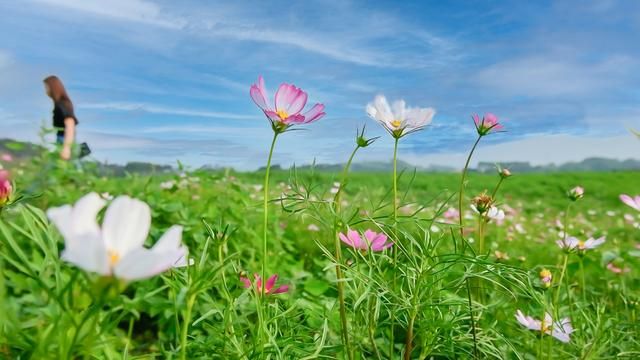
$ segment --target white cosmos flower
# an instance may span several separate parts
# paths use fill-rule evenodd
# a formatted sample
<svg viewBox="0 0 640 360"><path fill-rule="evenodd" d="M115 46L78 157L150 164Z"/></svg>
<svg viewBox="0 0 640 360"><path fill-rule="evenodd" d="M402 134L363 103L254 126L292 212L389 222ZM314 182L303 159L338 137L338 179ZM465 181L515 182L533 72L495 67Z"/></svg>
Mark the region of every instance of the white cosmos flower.
<svg viewBox="0 0 640 360"><path fill-rule="evenodd" d="M505 216L505 212L495 206L491 206L487 212L486 217L490 219L495 221L499 221L504 220Z"/></svg>
<svg viewBox="0 0 640 360"><path fill-rule="evenodd" d="M374 98L374 101L366 106L366 110L369 116L380 123L394 138L399 138L412 132L420 130L430 124L435 114L434 108L407 108L404 100L396 100L390 107L384 95L379 95Z"/></svg>
<svg viewBox="0 0 640 360"><path fill-rule="evenodd" d="M564 318L554 323L551 316L549 313L545 313L545 318L541 321L525 315L518 309L515 316L518 321L521 324L529 330L539 331L552 336L562 342L567 343L570 341L570 335L574 330L570 322L569 318Z"/></svg>
<svg viewBox="0 0 640 360"><path fill-rule="evenodd" d="M151 223L150 207L144 202L125 196L118 196L106 210L102 227L98 225L96 218L100 210L107 204L97 193L91 193L78 200L76 204L48 209L47 214L65 239L65 248L61 255L62 259L71 263L86 271L93 272L106 276L111 276L130 281L152 277L172 267L187 266L187 248L181 244L182 226L173 226L149 249L143 246L148 235Z"/></svg>
<svg viewBox="0 0 640 360"><path fill-rule="evenodd" d="M569 237L565 239L557 240L556 244L561 248L568 251L574 250L583 251L594 249L604 243L606 239L604 236L597 239L591 238L585 241L582 241L574 237Z"/></svg>

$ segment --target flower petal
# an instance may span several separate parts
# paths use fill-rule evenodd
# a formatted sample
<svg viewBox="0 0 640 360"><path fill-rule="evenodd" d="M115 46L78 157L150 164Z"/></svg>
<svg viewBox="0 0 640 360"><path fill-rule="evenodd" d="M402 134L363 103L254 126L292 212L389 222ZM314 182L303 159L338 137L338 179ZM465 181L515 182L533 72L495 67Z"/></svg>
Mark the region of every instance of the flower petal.
<svg viewBox="0 0 640 360"><path fill-rule="evenodd" d="M114 275L119 278L130 281L146 279L161 273L171 268L176 259L180 255L180 251L170 251L154 252L148 249L142 248L138 248L131 251L127 252L125 256L117 263L114 269Z"/></svg>
<svg viewBox="0 0 640 360"><path fill-rule="evenodd" d="M278 275L275 274L268 278L268 279L265 285L265 293L270 293L274 286L278 278Z"/></svg>
<svg viewBox="0 0 640 360"><path fill-rule="evenodd" d="M151 215L149 206L144 202L125 196L120 196L113 201L106 212L103 227L103 236L107 249L116 252L119 256L124 257L128 252L142 247L149 233L151 221Z"/></svg>
<svg viewBox="0 0 640 360"><path fill-rule="evenodd" d="M266 92L264 81L263 77L259 75L257 84L253 84L250 88L250 95L255 104L259 107L264 111L269 110L267 93Z"/></svg>
<svg viewBox="0 0 640 360"><path fill-rule="evenodd" d="M305 123L310 123L319 119L325 115L324 109L325 107L323 104L317 103L309 110L303 114L305 118Z"/></svg>
<svg viewBox="0 0 640 360"><path fill-rule="evenodd" d="M296 114L300 113L306 105L308 96L306 92L302 91L301 89L297 89L297 91L295 95L288 106L286 110L288 114Z"/></svg>

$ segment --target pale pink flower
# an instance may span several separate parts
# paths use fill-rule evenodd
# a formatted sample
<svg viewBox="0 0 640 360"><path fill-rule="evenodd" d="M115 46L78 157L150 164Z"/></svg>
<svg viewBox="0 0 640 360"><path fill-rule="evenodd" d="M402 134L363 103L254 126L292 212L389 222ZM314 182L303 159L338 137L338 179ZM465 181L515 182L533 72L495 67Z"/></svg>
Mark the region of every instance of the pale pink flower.
<svg viewBox="0 0 640 360"><path fill-rule="evenodd" d="M591 238L585 241L580 240L574 237L570 237L556 241L556 244L563 249L569 251L573 250L584 251L594 249L604 243L606 239L604 236L597 239Z"/></svg>
<svg viewBox="0 0 640 360"><path fill-rule="evenodd" d="M262 281L260 276L256 273L254 276L254 283L255 291L260 294L271 295L288 292L290 286L286 285L282 285L274 289L275 284L278 278L277 273L268 278L263 288ZM244 284L244 288L252 288L252 282L248 278L240 276L240 281Z"/></svg>
<svg viewBox="0 0 640 360"><path fill-rule="evenodd" d="M493 131L497 131L503 129L503 127L498 121L497 116L491 113L486 113L481 120L478 114L474 114L472 117L474 121L475 125L477 131L480 136L484 136L488 134Z"/></svg>
<svg viewBox="0 0 640 360"><path fill-rule="evenodd" d="M2 153L4 154L0 155L0 160L1 160L5 162L12 162L13 160L13 159L12 155L7 153Z"/></svg>
<svg viewBox="0 0 640 360"><path fill-rule="evenodd" d="M377 233L371 230L366 230L364 233L364 237L360 235L360 233L354 230L349 230L346 235L342 233L339 234L339 238L346 244L356 249L366 251L370 249L373 251L381 251L393 246L393 242L387 242L388 239L386 235L382 233Z"/></svg>
<svg viewBox="0 0 640 360"><path fill-rule="evenodd" d="M569 189L568 195L571 200L575 201L582 198L584 195L584 188L580 186L577 186L570 190Z"/></svg>
<svg viewBox="0 0 640 360"><path fill-rule="evenodd" d="M292 125L310 123L319 119L325 115L323 104L318 103L306 112L301 113L307 102L308 94L294 85L285 83L281 84L276 92L273 107L269 105L269 98L265 87L265 83L263 77L259 75L257 83L252 85L250 89L250 95L255 104L260 108L271 122L275 130L281 131Z"/></svg>
<svg viewBox="0 0 640 360"><path fill-rule="evenodd" d="M540 331L555 338L564 343L568 343L570 340L570 335L574 330L570 322L569 318L564 318L557 322L553 322L551 315L549 313L545 313L544 320L541 321L525 315L518 309L515 316L518 322L529 330Z"/></svg>
<svg viewBox="0 0 640 360"><path fill-rule="evenodd" d="M0 170L0 206L2 206L8 202L13 190L12 185L9 178L9 172L5 170Z"/></svg>
<svg viewBox="0 0 640 360"><path fill-rule="evenodd" d="M453 208L449 208L443 213L443 217L447 220L451 221L458 220L459 218L459 212L457 209Z"/></svg>
<svg viewBox="0 0 640 360"><path fill-rule="evenodd" d="M611 262L606 265L606 267L607 269L612 272L616 274L620 274L629 272L631 270L627 267L621 268L617 266L612 262Z"/></svg>
<svg viewBox="0 0 640 360"><path fill-rule="evenodd" d="M636 210L640 211L640 195L636 195L635 197L631 197L631 196L625 194L621 194L620 196L620 200L627 205L635 209Z"/></svg>

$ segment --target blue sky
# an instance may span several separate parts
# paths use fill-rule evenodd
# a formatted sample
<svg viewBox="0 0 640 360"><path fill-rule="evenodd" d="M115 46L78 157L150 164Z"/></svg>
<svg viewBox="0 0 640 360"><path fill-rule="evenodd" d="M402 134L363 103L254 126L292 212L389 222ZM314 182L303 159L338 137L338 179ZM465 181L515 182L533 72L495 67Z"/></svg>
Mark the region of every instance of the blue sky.
<svg viewBox="0 0 640 360"><path fill-rule="evenodd" d="M384 135L378 142L361 155L363 160L389 160L393 143L364 112L365 104L381 92L391 99L404 98L410 106L435 107L438 112L430 129L403 139L400 157L417 165L441 164L458 165L474 139L471 113L495 112L504 122L508 132L490 137L476 159L486 161L528 160L534 163L560 162L594 156L621 158L638 157L640 145L626 129L640 126L640 2L632 1L245 1L197 1L117 0L108 1L41 0L20 2L1 2L0 43L0 136L34 140L41 122L50 123L51 104L43 93L41 79L53 73L62 77L74 102L80 119L79 140L90 142L97 158L113 162L144 160L170 164L179 159L194 166L206 164L251 169L263 164L271 134L267 121L248 96L248 88L262 73L272 94L281 82L294 83L308 92L311 102L324 102L328 116L302 131L285 134L279 142L275 161L282 164L319 162L332 163L343 162L352 148L356 127L366 124L371 136Z"/></svg>

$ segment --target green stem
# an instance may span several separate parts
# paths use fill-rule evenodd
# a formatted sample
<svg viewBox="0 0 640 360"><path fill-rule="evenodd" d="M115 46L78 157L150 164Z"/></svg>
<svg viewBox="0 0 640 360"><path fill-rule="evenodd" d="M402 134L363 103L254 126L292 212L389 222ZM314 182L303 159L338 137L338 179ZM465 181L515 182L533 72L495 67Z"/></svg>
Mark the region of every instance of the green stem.
<svg viewBox="0 0 640 360"><path fill-rule="evenodd" d="M581 256L580 255L579 262L581 274L581 282L582 298L583 302L587 303L586 302L585 280L585 274L583 262L583 257Z"/></svg>
<svg viewBox="0 0 640 360"><path fill-rule="evenodd" d="M459 219L460 235L462 239L464 237L463 210L463 202L465 182L466 177L471 159L474 153L477 146L481 140L482 136L478 136L478 137L473 146L468 156L462 173L459 192L458 207L459 215Z"/></svg>
<svg viewBox="0 0 640 360"><path fill-rule="evenodd" d="M271 144L266 167L263 191L264 189L263 209L264 213L263 218L263 243L262 250L263 250L261 274L263 283L267 280L266 271L267 258L268 236L268 215L269 193L269 184L271 163L276 141L280 132L274 131L274 135ZM263 289L260 289L260 292L263 292Z"/></svg>
<svg viewBox="0 0 640 360"><path fill-rule="evenodd" d="M187 300L185 315L183 321L182 331L181 338L181 360L187 360L187 337L192 314L192 309L195 302L195 296L190 294Z"/></svg>
<svg viewBox="0 0 640 360"><path fill-rule="evenodd" d="M393 292L397 291L397 270L396 272L398 253L397 244L399 241L397 233L398 203L397 205L397 158L399 138L396 137L394 142L393 165L393 202L392 200L393 208L393 231L394 239L396 242L396 246L392 246L394 268L393 273ZM395 349L394 329L395 327L395 315L394 311L391 311L390 344L389 356L392 360Z"/></svg>
<svg viewBox="0 0 640 360"><path fill-rule="evenodd" d="M411 359L411 355L413 348L413 336L414 338L413 331L414 325L417 314L414 310L411 315L410 318L408 326L408 330L406 340L405 351L404 356L404 360L409 360Z"/></svg>
<svg viewBox="0 0 640 360"><path fill-rule="evenodd" d="M493 191L491 196L492 200L496 201L495 200L495 197L500 187L504 180L504 177L501 176L499 181Z"/></svg>
<svg viewBox="0 0 640 360"><path fill-rule="evenodd" d="M346 307L344 297L344 286L342 270L342 260L340 239L339 234L342 221L341 218L341 194L346 185L348 171L359 147L357 145L351 154L347 163L344 167L339 188L334 198L333 204L334 208L334 223L335 245L336 269L337 285L339 304L343 345L347 354L349 360L353 360L348 331L348 322L346 312Z"/></svg>

